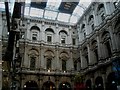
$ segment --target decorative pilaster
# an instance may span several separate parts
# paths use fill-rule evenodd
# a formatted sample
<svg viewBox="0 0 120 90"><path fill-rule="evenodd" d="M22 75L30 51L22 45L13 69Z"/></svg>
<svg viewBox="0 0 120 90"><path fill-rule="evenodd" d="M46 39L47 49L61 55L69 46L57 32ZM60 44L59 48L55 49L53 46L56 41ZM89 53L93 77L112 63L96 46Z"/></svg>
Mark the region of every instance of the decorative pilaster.
<svg viewBox="0 0 120 90"><path fill-rule="evenodd" d="M102 59L102 52L103 54L102 50L103 50L101 46L99 34L98 32L96 36L97 41L98 51L98 58L99 60Z"/></svg>
<svg viewBox="0 0 120 90"><path fill-rule="evenodd" d="M115 41L117 40L113 33L113 29L112 25L109 25L108 27L111 39L110 38L112 46L111 47L114 53L114 50L115 52L117 48L116 45L117 42Z"/></svg>
<svg viewBox="0 0 120 90"><path fill-rule="evenodd" d="M92 63L92 54L91 56L92 51L91 53L89 42L87 45L88 51L88 55L89 65L92 65L93 61Z"/></svg>
<svg viewBox="0 0 120 90"><path fill-rule="evenodd" d="M69 64L70 67L70 70L74 70L74 67L73 56L72 48L71 47L70 54L70 60L69 58L70 62L70 66Z"/></svg>
<svg viewBox="0 0 120 90"><path fill-rule="evenodd" d="M55 38L55 43L58 44L59 42L59 31L58 24L56 25Z"/></svg>
<svg viewBox="0 0 120 90"><path fill-rule="evenodd" d="M42 22L41 29L41 41L44 42L45 40L45 36L44 27L45 29L44 24L46 23Z"/></svg>
<svg viewBox="0 0 120 90"><path fill-rule="evenodd" d="M92 10L93 11L94 21L94 26L97 26L98 24L98 20L97 16L95 12L96 12L94 8L96 6L94 6Z"/></svg>
<svg viewBox="0 0 120 90"><path fill-rule="evenodd" d="M85 69L86 67L85 58L82 54L82 50L80 50L80 54L81 62L81 69Z"/></svg>
<svg viewBox="0 0 120 90"><path fill-rule="evenodd" d="M40 58L41 62L41 65L40 65L42 69L45 69L45 65L44 56L44 50L43 43L40 48L40 54L41 60Z"/></svg>
<svg viewBox="0 0 120 90"><path fill-rule="evenodd" d="M56 55L56 69L59 70L60 70L60 66L59 55L59 47L57 45L55 49L56 51L55 55L56 53L55 57Z"/></svg>

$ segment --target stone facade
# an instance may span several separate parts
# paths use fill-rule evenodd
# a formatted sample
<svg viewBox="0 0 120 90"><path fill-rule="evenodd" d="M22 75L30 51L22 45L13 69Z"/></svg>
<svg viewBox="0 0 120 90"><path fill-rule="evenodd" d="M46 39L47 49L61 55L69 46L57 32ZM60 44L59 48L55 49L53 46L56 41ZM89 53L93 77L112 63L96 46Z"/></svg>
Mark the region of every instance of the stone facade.
<svg viewBox="0 0 120 90"><path fill-rule="evenodd" d="M78 23L74 26L70 25L67 23L60 23L57 21L44 20L38 19L31 17L24 17L24 18L21 22L19 27L21 39L20 37L20 46L21 65L17 79L18 79L18 85L21 89L26 88L27 83L29 82L33 82L33 80L37 84L39 89L43 88L44 84L48 82L49 81L54 84L54 86L58 89L61 84L64 83L69 83L72 89L74 88L73 76L78 72L83 73L81 74L85 76L84 84L85 82L87 88L97 88L101 87L102 89L107 89L109 84L108 85L109 77L110 75L114 75L113 66L113 61L117 59L120 60L120 40L119 42L120 36L120 12L119 3L107 2L101 3L103 2L93 2L81 17ZM4 55L6 48L7 41L8 35L6 25L6 20L4 12L0 13L0 18L2 22L0 22L0 40L4 43L0 44L0 50L2 53L0 55ZM5 78L10 77L5 73L9 73L7 68L6 70L7 71L3 71L3 77L4 79L9 80ZM3 63L3 68L6 68L5 65L7 65L5 60Z"/></svg>

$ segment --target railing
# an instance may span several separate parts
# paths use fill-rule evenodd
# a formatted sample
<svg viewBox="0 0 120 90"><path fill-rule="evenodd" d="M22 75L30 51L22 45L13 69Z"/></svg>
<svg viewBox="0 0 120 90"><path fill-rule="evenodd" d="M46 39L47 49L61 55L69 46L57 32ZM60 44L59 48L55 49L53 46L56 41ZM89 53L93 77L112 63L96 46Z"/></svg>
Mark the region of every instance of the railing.
<svg viewBox="0 0 120 90"><path fill-rule="evenodd" d="M68 44L64 44L53 42L51 42L51 43L43 41L44 40L39 41L35 40L37 41L33 41L29 39L20 39L20 42L25 42L31 44L40 44L38 45L43 44L47 46L48 45L49 46L53 46L57 45L61 47L72 47L77 48L79 46L77 45Z"/></svg>
<svg viewBox="0 0 120 90"><path fill-rule="evenodd" d="M51 70L39 68L40 69L35 68L37 69L32 70L29 68L22 67L20 73L22 73L31 74L29 73L34 74L47 75L75 75L73 74L77 73L77 71L69 70L64 71L62 70Z"/></svg>

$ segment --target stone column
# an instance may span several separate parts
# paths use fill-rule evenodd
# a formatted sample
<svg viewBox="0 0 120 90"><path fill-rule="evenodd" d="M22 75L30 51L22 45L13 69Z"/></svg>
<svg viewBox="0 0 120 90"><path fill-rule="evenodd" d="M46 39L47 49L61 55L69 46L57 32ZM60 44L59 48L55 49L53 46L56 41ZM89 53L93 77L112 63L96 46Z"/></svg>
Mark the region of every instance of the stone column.
<svg viewBox="0 0 120 90"><path fill-rule="evenodd" d="M70 62L70 65L69 63L70 68L68 69L73 70L74 70L74 65L73 58L72 49L71 47L70 54L70 60L69 58Z"/></svg>
<svg viewBox="0 0 120 90"><path fill-rule="evenodd" d="M45 34L44 30L45 26L44 28L44 22L42 22L41 31L41 41L44 42L45 40Z"/></svg>
<svg viewBox="0 0 120 90"><path fill-rule="evenodd" d="M104 2L104 6L106 14L106 15L110 15L110 9L109 2Z"/></svg>
<svg viewBox="0 0 120 90"><path fill-rule="evenodd" d="M59 55L59 47L57 45L55 51L56 49L56 56L55 54L56 58L56 69L59 70L60 70L60 66Z"/></svg>
<svg viewBox="0 0 120 90"><path fill-rule="evenodd" d="M88 57L89 65L92 65L93 63L93 62L92 58L93 60L92 56L93 57L92 54L91 49L90 51L90 46L91 45L87 44L88 52Z"/></svg>
<svg viewBox="0 0 120 90"><path fill-rule="evenodd" d="M44 49L43 44L41 44L40 51L41 63L41 65L40 65L42 69L45 69L45 65L44 56Z"/></svg>
<svg viewBox="0 0 120 90"><path fill-rule="evenodd" d="M86 62L85 58L82 54L82 50L80 50L80 54L81 62L81 69L87 68L86 67Z"/></svg>
<svg viewBox="0 0 120 90"><path fill-rule="evenodd" d="M105 74L106 73L102 74L103 80L103 84L104 90L106 90L106 75Z"/></svg>
<svg viewBox="0 0 120 90"><path fill-rule="evenodd" d="M109 25L108 27L111 39L110 38L112 46L111 47L113 51L113 52L117 49L115 39L116 41L116 38L113 33L113 29L112 25Z"/></svg>
<svg viewBox="0 0 120 90"><path fill-rule="evenodd" d="M27 20L27 30L25 34L25 40L31 40L31 39L32 35L31 37L30 27L31 29L30 24L30 20Z"/></svg>
<svg viewBox="0 0 120 90"><path fill-rule="evenodd" d="M54 40L56 41L54 42L58 44L59 42L59 32L58 25L56 25L55 38Z"/></svg>
<svg viewBox="0 0 120 90"><path fill-rule="evenodd" d="M100 40L99 33L97 33L96 38L97 38L97 42L98 52L98 59L100 60L102 57L102 52L103 54L102 50L103 50L101 46Z"/></svg>
<svg viewBox="0 0 120 90"><path fill-rule="evenodd" d="M97 26L98 24L98 18L95 12L96 12L94 8L91 10L93 10L93 14L94 20L94 26Z"/></svg>
<svg viewBox="0 0 120 90"><path fill-rule="evenodd" d="M0 13L0 90L2 89L2 25L3 27L2 22L2 13Z"/></svg>
<svg viewBox="0 0 120 90"><path fill-rule="evenodd" d="M29 60L28 50L27 49L28 45L25 44L24 49L24 54L23 65L22 66L26 68L29 68L29 62L28 58Z"/></svg>
<svg viewBox="0 0 120 90"><path fill-rule="evenodd" d="M69 32L68 39L67 43L68 42L67 44L72 44L72 30L70 26L69 28Z"/></svg>
<svg viewBox="0 0 120 90"><path fill-rule="evenodd" d="M0 90L2 89L2 40L0 38Z"/></svg>
<svg viewBox="0 0 120 90"><path fill-rule="evenodd" d="M92 72L91 77L91 86L92 90L94 90L95 84L94 78L94 74Z"/></svg>

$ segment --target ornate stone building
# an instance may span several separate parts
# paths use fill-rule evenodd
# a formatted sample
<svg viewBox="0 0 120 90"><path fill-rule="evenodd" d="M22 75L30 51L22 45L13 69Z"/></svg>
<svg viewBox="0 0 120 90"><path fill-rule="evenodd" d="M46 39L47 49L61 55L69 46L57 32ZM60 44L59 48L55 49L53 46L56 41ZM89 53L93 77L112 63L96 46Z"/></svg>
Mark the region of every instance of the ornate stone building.
<svg viewBox="0 0 120 90"><path fill-rule="evenodd" d="M61 88L65 86L70 90L70 88L74 89L74 82L73 78L79 71L85 78L84 83L85 83L87 90L91 90L94 88L98 90L106 90L110 88L117 88L120 84L119 80L120 68L119 62L120 58L120 3L108 2L92 2L88 8L85 11L76 25L70 25L69 23L65 23L61 22L35 18L29 16L25 16L21 21L19 26L20 34L20 46L19 44L20 50L20 59L21 65L17 70L19 74L17 74L16 79L17 86L23 90L27 90L30 88L37 88L40 90L47 90L48 87L51 90L55 90ZM5 12L0 12L0 40L3 42L0 45L2 52L1 56L5 54L8 37L7 28L6 23ZM9 74L9 70L6 61L3 61L3 83L7 82L6 86L9 85Z"/></svg>

